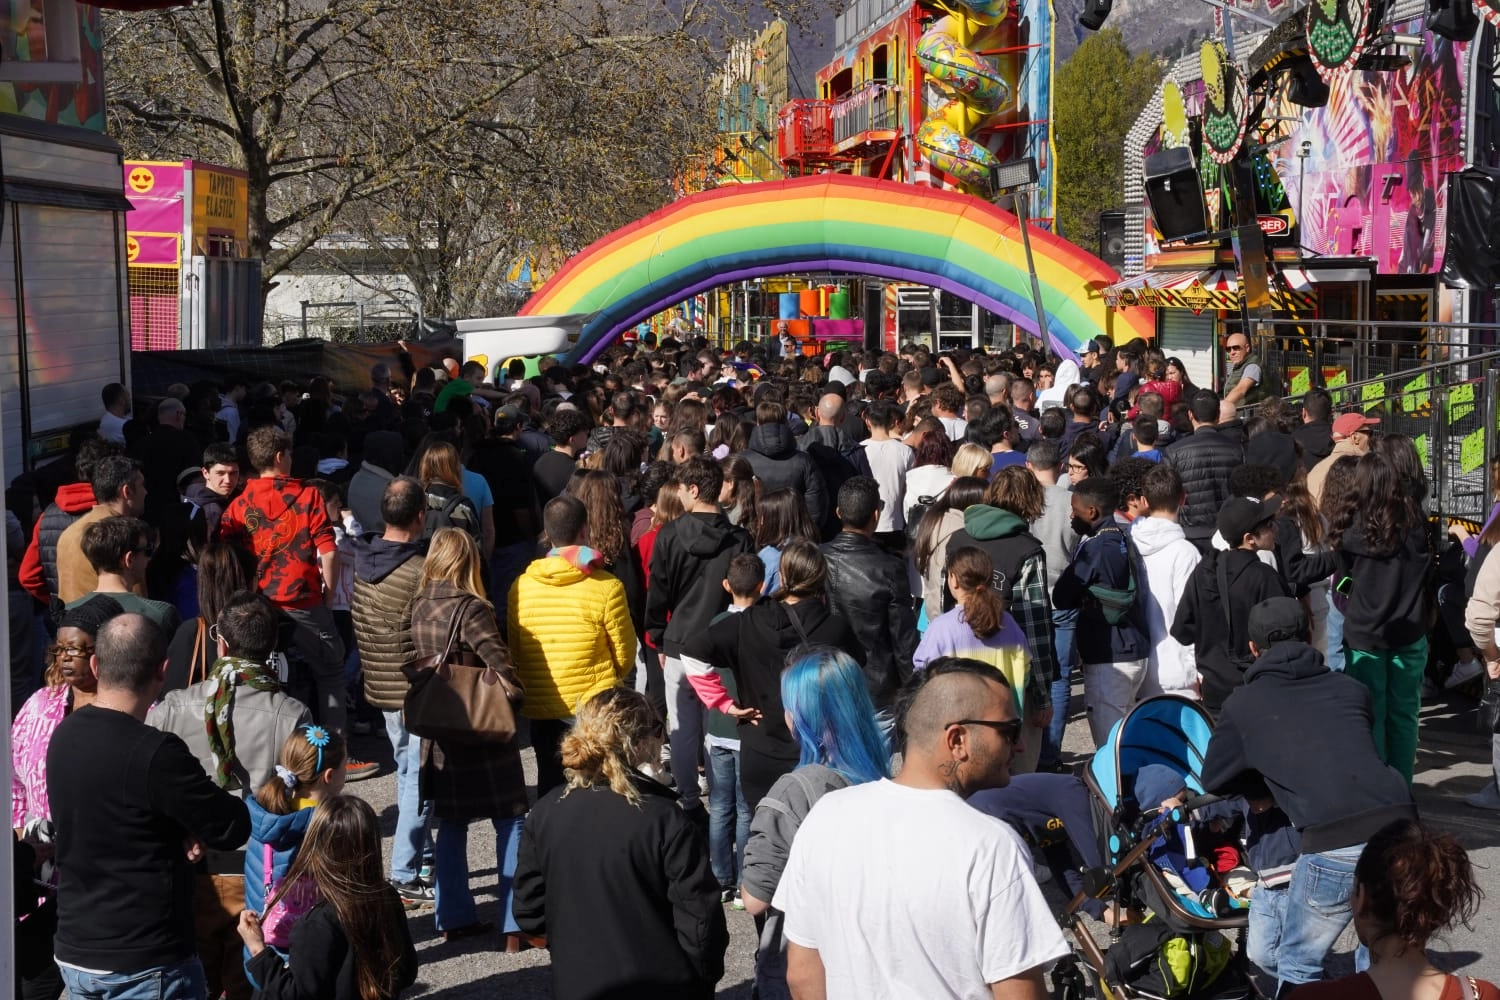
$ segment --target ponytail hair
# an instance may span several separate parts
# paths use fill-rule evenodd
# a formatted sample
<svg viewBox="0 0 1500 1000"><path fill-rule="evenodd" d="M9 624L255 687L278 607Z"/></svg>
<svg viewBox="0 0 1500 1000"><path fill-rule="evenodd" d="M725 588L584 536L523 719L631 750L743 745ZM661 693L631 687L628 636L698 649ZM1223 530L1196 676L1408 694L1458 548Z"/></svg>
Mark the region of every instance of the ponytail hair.
<svg viewBox="0 0 1500 1000"><path fill-rule="evenodd" d="M340 732L312 724L303 724L290 734L281 747L274 775L255 792L256 801L271 814L286 815L294 812L296 799L308 797L323 770L342 769L346 762L346 744Z"/></svg>
<svg viewBox="0 0 1500 1000"><path fill-rule="evenodd" d="M960 603L964 620L970 629L981 639L988 638L999 631L1004 620L1005 602L992 586L994 570L992 560L983 550L970 546L948 552L945 569L946 573L954 576L963 593Z"/></svg>
<svg viewBox="0 0 1500 1000"><path fill-rule="evenodd" d="M609 688L591 697L579 706L573 726L561 742L560 757L567 779L566 795L577 789L590 788L602 783L634 805L639 805L640 794L633 780L639 745L644 740L659 740L665 735L661 720L644 695L625 688Z"/></svg>
<svg viewBox="0 0 1500 1000"><path fill-rule="evenodd" d="M1424 949L1431 938L1459 923L1471 929L1483 894L1475 880L1468 853L1451 834L1431 832L1414 820L1397 820L1370 837L1356 865L1355 882L1365 893L1364 910L1382 925L1379 937L1395 936L1406 948Z"/></svg>

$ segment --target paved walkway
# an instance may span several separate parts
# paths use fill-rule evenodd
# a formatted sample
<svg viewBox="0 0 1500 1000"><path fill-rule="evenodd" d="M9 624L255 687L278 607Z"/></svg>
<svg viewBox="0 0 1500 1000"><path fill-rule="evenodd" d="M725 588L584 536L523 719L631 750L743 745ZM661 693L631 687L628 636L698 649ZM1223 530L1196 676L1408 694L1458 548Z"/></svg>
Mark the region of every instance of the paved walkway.
<svg viewBox="0 0 1500 1000"><path fill-rule="evenodd" d="M1423 816L1436 826L1456 834L1469 850L1487 897L1474 930L1460 928L1433 948L1433 960L1441 967L1500 982L1500 812L1477 811L1464 805L1463 798L1480 788L1490 773L1489 740L1474 731L1474 698L1453 695L1424 706L1416 793ZM496 995L512 1000L550 997L547 952L536 951L510 956L495 951L496 941L473 939L447 945L436 932L430 908L416 913L410 922L422 965L418 985L405 995L443 1000L492 1000ZM727 911L732 940L718 997L748 1000L753 975L754 927L744 912ZM390 751L383 738L355 738L355 754L385 762L387 774L347 787L369 800L380 813L387 838L394 828L394 777L389 773ZM475 823L471 832L469 853L481 918L498 921L495 904L495 856L492 828ZM1069 727L1065 748L1081 756L1092 749L1083 717L1075 715ZM1352 968L1353 932L1346 936L1333 960L1335 968ZM534 780L533 758L529 749L524 754L529 780Z"/></svg>

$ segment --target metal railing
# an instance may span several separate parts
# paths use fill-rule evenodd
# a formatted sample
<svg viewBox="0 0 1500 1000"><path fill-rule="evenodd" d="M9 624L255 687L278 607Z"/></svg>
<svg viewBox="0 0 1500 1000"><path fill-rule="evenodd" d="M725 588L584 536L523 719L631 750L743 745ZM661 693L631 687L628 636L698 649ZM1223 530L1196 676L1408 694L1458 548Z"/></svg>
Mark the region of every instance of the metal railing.
<svg viewBox="0 0 1500 1000"><path fill-rule="evenodd" d="M885 80L869 81L833 103L831 111L835 146L872 131L894 131L900 128L900 91Z"/></svg>
<svg viewBox="0 0 1500 1000"><path fill-rule="evenodd" d="M1379 420L1382 433L1402 433L1413 440L1428 472L1431 514L1482 522L1492 501L1488 468L1500 452L1500 427L1497 423L1497 401L1500 397L1500 349L1495 346L1500 327L1471 324L1358 322L1330 320L1302 321L1265 322L1252 336L1252 348L1262 359L1265 376L1279 380L1284 402L1297 405L1311 387L1326 388L1332 396L1335 412L1360 411Z"/></svg>

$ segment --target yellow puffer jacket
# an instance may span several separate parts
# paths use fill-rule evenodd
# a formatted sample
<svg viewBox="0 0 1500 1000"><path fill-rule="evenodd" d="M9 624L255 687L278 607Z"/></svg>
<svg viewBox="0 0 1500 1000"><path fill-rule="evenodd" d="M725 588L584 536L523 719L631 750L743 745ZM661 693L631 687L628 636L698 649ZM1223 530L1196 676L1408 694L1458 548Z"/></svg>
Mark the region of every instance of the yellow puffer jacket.
<svg viewBox="0 0 1500 1000"><path fill-rule="evenodd" d="M508 601L510 653L526 693L523 714L532 719L571 719L578 705L592 695L615 685L633 669L637 645L623 583L603 569L582 570L561 556L549 556L532 562L511 588Z"/></svg>

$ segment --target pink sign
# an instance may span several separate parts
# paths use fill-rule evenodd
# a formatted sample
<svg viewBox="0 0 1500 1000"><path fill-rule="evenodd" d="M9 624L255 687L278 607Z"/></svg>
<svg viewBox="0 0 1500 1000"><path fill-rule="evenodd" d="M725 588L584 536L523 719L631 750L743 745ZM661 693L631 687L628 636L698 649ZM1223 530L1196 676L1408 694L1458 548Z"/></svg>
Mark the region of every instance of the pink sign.
<svg viewBox="0 0 1500 1000"><path fill-rule="evenodd" d="M126 161L124 166L125 176L125 195L134 208L127 216L127 232L141 234L182 234L184 222L184 168L181 162Z"/></svg>
<svg viewBox="0 0 1500 1000"><path fill-rule="evenodd" d="M178 267L181 263L180 246L181 237L177 235L159 235L140 233L127 233L127 261L132 266Z"/></svg>

